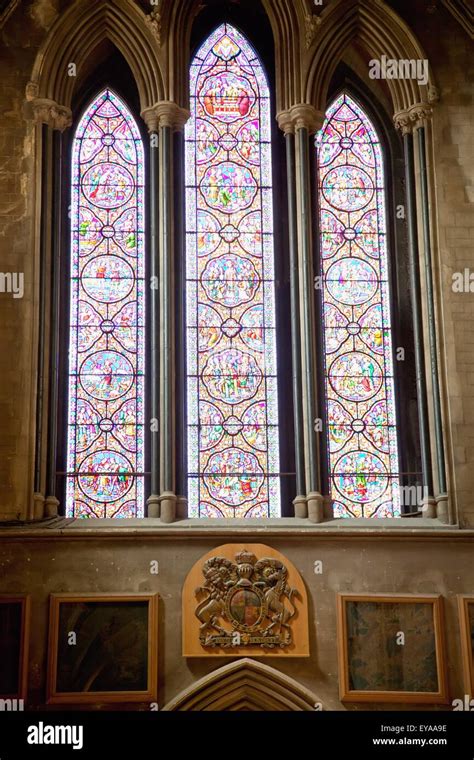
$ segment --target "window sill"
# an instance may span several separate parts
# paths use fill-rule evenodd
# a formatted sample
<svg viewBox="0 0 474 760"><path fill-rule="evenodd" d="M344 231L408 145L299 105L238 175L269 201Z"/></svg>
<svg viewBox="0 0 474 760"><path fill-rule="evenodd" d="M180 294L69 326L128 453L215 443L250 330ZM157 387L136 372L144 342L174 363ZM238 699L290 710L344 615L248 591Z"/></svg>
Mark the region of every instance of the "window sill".
<svg viewBox="0 0 474 760"><path fill-rule="evenodd" d="M296 537L300 539L315 537L324 538L342 537L401 538L406 539L428 537L474 538L474 529L461 529L456 525L447 525L436 519L420 518L329 520L316 524L307 519L291 518L249 519L184 519L168 524L156 518L130 519L102 519L88 520L59 517L33 523L0 524L1 539L22 538L66 538L70 539L85 538L117 538L152 537L172 538L209 536L235 539L239 538Z"/></svg>

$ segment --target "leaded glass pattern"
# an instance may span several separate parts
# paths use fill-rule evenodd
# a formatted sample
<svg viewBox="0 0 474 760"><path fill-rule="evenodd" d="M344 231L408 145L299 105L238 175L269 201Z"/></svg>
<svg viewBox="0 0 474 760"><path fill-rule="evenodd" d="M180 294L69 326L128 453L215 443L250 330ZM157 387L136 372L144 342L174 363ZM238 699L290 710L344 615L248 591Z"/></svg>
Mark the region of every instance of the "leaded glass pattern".
<svg viewBox="0 0 474 760"><path fill-rule="evenodd" d="M400 515L398 451L394 386L390 291L388 267L384 172L381 146L373 125L359 105L348 94L341 94L329 108L324 125L316 139L319 176L319 198L325 374L325 392L327 403L330 486L335 517L395 517Z"/></svg>
<svg viewBox="0 0 474 760"><path fill-rule="evenodd" d="M71 242L68 432L66 495L67 516L80 518L143 517L144 425L144 217L144 161L142 141L135 121L123 101L108 89L95 98L81 118L75 134L72 153Z"/></svg>
<svg viewBox="0 0 474 760"><path fill-rule="evenodd" d="M269 91L265 75L254 50L240 33L227 23L215 30L199 50L190 67L191 117L186 126L186 235L188 475L188 501L190 517L257 517L280 516L280 502L272 199Z"/></svg>

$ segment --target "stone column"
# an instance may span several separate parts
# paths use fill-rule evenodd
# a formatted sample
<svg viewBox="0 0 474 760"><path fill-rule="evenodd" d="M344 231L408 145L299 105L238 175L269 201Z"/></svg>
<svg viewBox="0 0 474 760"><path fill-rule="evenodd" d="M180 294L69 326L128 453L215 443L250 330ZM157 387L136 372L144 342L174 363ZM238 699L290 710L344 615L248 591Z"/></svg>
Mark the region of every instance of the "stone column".
<svg viewBox="0 0 474 760"><path fill-rule="evenodd" d="M158 239L159 231L159 144L158 125L151 119L149 134L148 186L149 190L149 221L148 226L149 236L147 249L149 257L150 291L149 290L150 304L149 315L150 321L148 331L150 364L148 372L147 390L150 395L149 445L150 449L150 494L147 499L147 517L160 517L160 511L160 391L160 302L159 243Z"/></svg>
<svg viewBox="0 0 474 760"><path fill-rule="evenodd" d="M35 519L57 516L59 504L56 486L56 473L58 422L58 392L59 332L60 318L59 303L61 276L62 202L62 132L72 124L71 110L48 99L34 98L27 101L26 115L41 127L41 158L40 285L38 345L37 397L33 513L29 515ZM45 435L43 422L47 415L47 430ZM48 313L50 317L48 331ZM46 376L49 382L46 388Z"/></svg>
<svg viewBox="0 0 474 760"><path fill-rule="evenodd" d="M173 133L184 126L190 113L169 101L162 101L145 110L142 114L151 134L158 133L159 152L157 185L158 189L158 220L155 227L158 231L158 274L159 296L151 301L154 305L152 336L155 342L153 349L156 353L156 342L159 336L159 350L155 357L153 366L159 378L159 399L157 399L157 377L153 377L155 402L159 402L159 415L158 419L160 460L159 465L159 497L154 490L148 502L149 516L158 516L158 509L162 522L170 523L176 519L176 470L175 453L176 449L175 406L175 338L174 249L173 220L174 216L173 201ZM157 467L156 446L152 446L155 457L152 467ZM155 489L158 484L155 476ZM156 206L156 193L155 189L155 210Z"/></svg>
<svg viewBox="0 0 474 760"><path fill-rule="evenodd" d="M420 168L420 179L421 211L423 222L423 229L426 295L427 305L427 314L431 377L433 400L433 419L435 439L438 486L438 494L436 500L438 517L444 522L449 522L447 489L441 403L441 397L439 375L438 354L433 276L433 266L430 225L430 207L427 171L427 157L425 135L425 127L422 122L418 128L418 153Z"/></svg>
<svg viewBox="0 0 474 760"><path fill-rule="evenodd" d="M289 112L278 114L278 123L285 135L288 209L289 250L288 248L290 276L290 309L291 331L292 381L294 429L295 470L296 476L296 495L293 501L295 513L295 517L304 518L308 516L304 464L303 408L302 399L301 342L300 322L299 313L299 288L298 265L296 200L295 163L295 145L294 126Z"/></svg>
<svg viewBox="0 0 474 760"><path fill-rule="evenodd" d="M421 120L428 116L428 110L419 107L396 114L394 118L395 125L402 131L404 146L408 236L411 300L412 304L416 378L423 489L422 509L425 517L437 517L437 508L434 496L434 487L431 446L426 367L420 268L420 255L418 243L418 222L417 195L413 131L419 129ZM431 318L432 312L428 303L428 322ZM430 300L430 291L427 286L427 299ZM435 328L428 327L429 333ZM427 267L426 254L425 249L425 263ZM430 341L430 356L432 346Z"/></svg>
<svg viewBox="0 0 474 760"><path fill-rule="evenodd" d="M296 392L295 417L295 431L301 431L297 445L303 444L304 455L298 462L299 467L304 459L304 477L306 508L298 494L295 503L295 513L299 516L307 515L312 522L321 522L324 517L320 481L319 442L314 422L319 418L317 385L318 381L315 345L315 297L313 267L312 215L316 213L316 205L312 203L310 161L316 159L310 138L322 125L324 116L308 104L298 104L279 115L279 122L286 135L288 153L290 158L288 166L290 229L290 237L296 233L297 257L292 263L292 331L298 335L293 351L294 373L300 374L301 402L298 397L299 388L293 387L294 397ZM295 159L293 168L293 146Z"/></svg>

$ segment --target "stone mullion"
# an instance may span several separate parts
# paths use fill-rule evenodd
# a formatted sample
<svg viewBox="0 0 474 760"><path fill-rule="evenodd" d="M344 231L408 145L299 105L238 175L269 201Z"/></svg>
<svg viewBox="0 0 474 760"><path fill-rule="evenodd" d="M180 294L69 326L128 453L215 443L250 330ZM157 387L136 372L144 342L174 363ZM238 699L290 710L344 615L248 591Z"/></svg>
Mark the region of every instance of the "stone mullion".
<svg viewBox="0 0 474 760"><path fill-rule="evenodd" d="M60 349L60 340L59 331L61 319L60 308L61 273L62 215L62 175L63 137L61 131L55 130L53 135L52 154L52 196L53 204L50 218L52 227L51 240L51 303L50 316L51 320L50 337L49 368L49 395L46 488L45 516L57 516L59 504L56 472L57 468L58 428L59 363Z"/></svg>
<svg viewBox="0 0 474 760"><path fill-rule="evenodd" d="M52 133L44 123L40 123L37 128L41 138L41 195L40 228L39 300L38 325L38 347L36 393L36 410L35 449L33 511L29 516L34 519L43 518L46 486L44 477L45 443L47 443L44 432L45 400L47 393L46 382L46 327L47 285L49 228L48 221L51 205Z"/></svg>
<svg viewBox="0 0 474 760"><path fill-rule="evenodd" d="M316 379L314 300L315 296L312 257L311 189L309 161L309 131L306 125L297 123L295 134L297 177L297 215L299 227L299 243L298 247L300 286L300 311L301 319L303 407L305 442L305 463L306 485L309 518L315 522L321 522L323 518L323 499L320 492L319 457L319 447L315 429L316 419L319 418Z"/></svg>
<svg viewBox="0 0 474 760"><path fill-rule="evenodd" d="M159 517L160 505L160 357L160 301L159 244L158 240L159 222L158 216L159 196L159 139L157 129L150 132L149 164L148 169L149 204L149 239L147 249L149 256L150 293L149 324L149 355L150 364L146 386L150 401L150 424L149 428L150 466L150 494L147 500L147 517Z"/></svg>
<svg viewBox="0 0 474 760"><path fill-rule="evenodd" d="M176 519L177 501L176 486L176 364L175 339L176 335L175 312L175 272L174 259L180 252L175 250L174 220L175 204L173 160L174 148L174 131L183 127L190 113L170 101L162 101L143 111L142 115L151 134L158 133L158 161L153 168L154 186L152 193L154 212L158 208L158 218L153 221L154 237L151 242L152 248L152 270L158 278L153 284L159 288L152 293L152 374L152 405L155 410L159 407L158 417L159 443L154 443L152 449L152 493L148 501L148 516L161 516L163 522L170 523Z"/></svg>
<svg viewBox="0 0 474 760"><path fill-rule="evenodd" d="M28 101L25 115L37 125L39 136L41 156L40 215L40 240L38 342L36 416L35 453L33 506L27 517L35 519L57 515L59 503L56 490L58 404L59 380L58 376L60 315L59 310L61 239L62 187L62 132L73 123L70 109L47 99L34 98Z"/></svg>
<svg viewBox="0 0 474 760"><path fill-rule="evenodd" d="M295 405L295 450L298 456L296 463L297 471L304 466L304 471L299 480L299 488L304 488L304 496L295 498L295 512L298 517L308 516L312 522L320 522L324 519L320 479L319 443L315 423L319 415L315 327L315 298L313 264L313 240L312 236L314 207L312 200L310 137L322 124L322 115L311 106L299 104L278 115L279 124L287 136L287 161L290 227L290 248L293 242L294 252L290 250L290 270L291 274L293 362L294 381L293 390Z"/></svg>
<svg viewBox="0 0 474 760"><path fill-rule="evenodd" d="M290 288L291 351L292 355L292 388L293 394L294 428L295 465L296 477L296 496L294 500L295 517L307 517L306 493L304 463L304 446L301 361L301 339L299 309L299 295L297 237L296 196L295 171L295 137L293 132L288 130L285 134L288 205Z"/></svg>
<svg viewBox="0 0 474 760"><path fill-rule="evenodd" d="M159 168L159 183L160 191L159 206L160 222L159 245L160 275L160 396L161 400L160 439L161 456L160 467L161 499L161 519L165 522L172 522L175 517L176 504L175 483L175 423L174 406L175 390L174 343L175 331L173 302L174 286L172 235L172 196L173 192L172 173L172 145L173 135L171 125L162 125L159 132L160 155Z"/></svg>
<svg viewBox="0 0 474 760"><path fill-rule="evenodd" d="M423 224L424 256L425 270L425 281L427 305L427 321L430 356L430 362L433 402L433 417L438 483L438 488L440 499L439 509L441 504L445 505L447 498L447 490L445 460L442 420L440 385L439 376L437 338L436 329L432 254L430 224L430 214L427 173L427 163L425 133L425 126L418 126L418 156L420 168L420 181L421 213ZM442 514L443 519L447 519L447 514Z"/></svg>
<svg viewBox="0 0 474 760"><path fill-rule="evenodd" d="M404 127L405 174L407 211L408 243L411 297L412 304L416 379L422 471L422 478L424 493L423 505L427 517L436 517L436 509L433 494L433 481L430 438L428 404L424 347L424 338L418 240L416 209L416 195L413 138L410 128Z"/></svg>

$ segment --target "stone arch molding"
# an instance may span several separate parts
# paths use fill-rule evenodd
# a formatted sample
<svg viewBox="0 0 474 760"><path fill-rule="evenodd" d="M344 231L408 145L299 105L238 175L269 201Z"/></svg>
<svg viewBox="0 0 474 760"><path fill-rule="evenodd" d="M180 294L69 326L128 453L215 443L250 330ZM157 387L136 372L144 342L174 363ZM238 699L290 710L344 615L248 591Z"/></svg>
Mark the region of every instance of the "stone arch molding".
<svg viewBox="0 0 474 760"><path fill-rule="evenodd" d="M133 0L75 0L68 10L57 18L38 54L26 93L27 101L32 102L36 118L62 130L71 123L71 102L76 78L67 75L68 63L75 62L80 76L81 66L103 39L109 39L121 52L130 66L138 87L142 114L146 122L158 103L172 102L181 109L187 110L189 97L187 77L189 62L189 43L194 19L202 7L200 0L191 0L190 4L173 0L158 0L148 14ZM397 60L426 60L426 56L416 37L400 16L383 0L327 0L320 9L310 0L261 0L272 27L275 44L277 110L281 116L280 123L301 119L301 113L291 113L293 108L310 107L313 113L309 126L314 132L322 123L327 105L327 94L331 78L349 45L357 41L372 58L379 59L383 56ZM429 67L428 81L425 85L411 79L387 79L396 125L402 127L431 115L431 107L438 97L432 72Z"/></svg>
<svg viewBox="0 0 474 760"><path fill-rule="evenodd" d="M400 16L382 0L335 0L321 15L315 36L311 44L304 89L304 102L312 103L318 111L324 112L327 104L327 94L330 80L347 47L356 40L373 59L381 60L384 55L386 59L405 60L427 60L427 56L414 34ZM431 105L439 98L431 68L428 63L428 75L426 83L406 78L386 79L392 102L394 119L397 126L403 126L403 118L411 122L431 115Z"/></svg>
<svg viewBox="0 0 474 760"><path fill-rule="evenodd" d="M162 52L154 18L144 13L132 0L76 0L67 11L60 15L51 28L36 58L31 79L26 88L26 99L33 111L36 121L47 123L54 128L62 130L72 124L71 103L74 89L83 66L96 47L105 39L109 40L122 54L130 67L138 88L142 115L147 121L147 114L154 111L156 104L166 102L167 96ZM67 75L70 62L76 65L77 77Z"/></svg>
<svg viewBox="0 0 474 760"><path fill-rule="evenodd" d="M200 679L175 697L164 707L164 711L309 711L331 709L322 703L318 696L291 677L264 663L248 658L243 658L221 667Z"/></svg>

